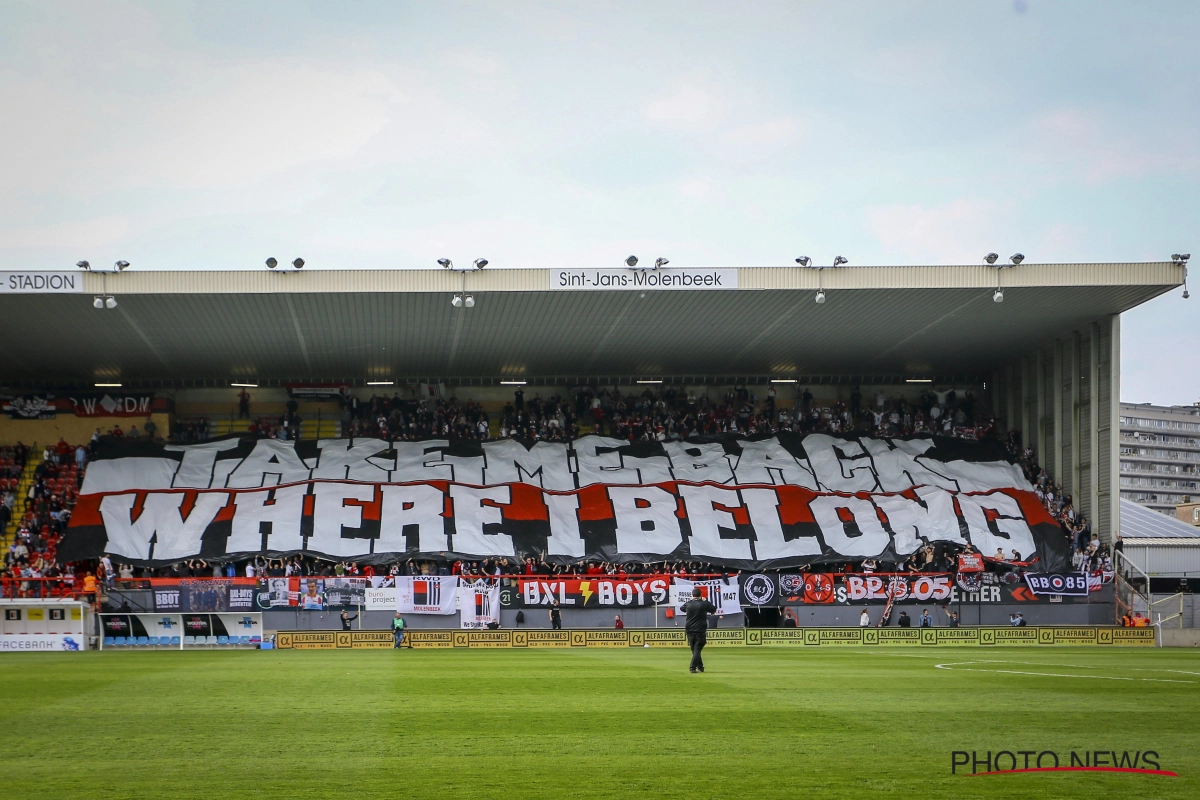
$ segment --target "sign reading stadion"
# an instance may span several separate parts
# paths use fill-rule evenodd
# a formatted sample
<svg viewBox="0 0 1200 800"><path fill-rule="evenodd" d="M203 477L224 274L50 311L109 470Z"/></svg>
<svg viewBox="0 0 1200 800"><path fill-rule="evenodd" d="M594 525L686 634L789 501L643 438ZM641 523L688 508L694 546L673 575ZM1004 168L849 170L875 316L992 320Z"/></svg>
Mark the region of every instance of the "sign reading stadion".
<svg viewBox="0 0 1200 800"><path fill-rule="evenodd" d="M768 438L704 437L659 444L588 435L571 443L441 440L389 442L370 438L296 442L230 438L185 445L109 440L101 444L89 468L58 557L68 562L109 554L146 566L191 558L216 559L303 552L367 563L386 563L401 557L545 557L552 562L698 560L748 571L870 558L896 562L930 541L972 545L985 553L1016 551L1046 571L1066 570L1069 554L1064 536L998 443L924 438L845 438L782 433Z"/></svg>
<svg viewBox="0 0 1200 800"><path fill-rule="evenodd" d="M550 271L550 290L695 290L738 289L738 271L734 269L707 269L665 268L665 269L640 271L624 269L563 269Z"/></svg>
<svg viewBox="0 0 1200 800"><path fill-rule="evenodd" d="M78 293L83 291L83 276L79 273L40 272L21 273L17 272L0 272L0 294L53 293Z"/></svg>

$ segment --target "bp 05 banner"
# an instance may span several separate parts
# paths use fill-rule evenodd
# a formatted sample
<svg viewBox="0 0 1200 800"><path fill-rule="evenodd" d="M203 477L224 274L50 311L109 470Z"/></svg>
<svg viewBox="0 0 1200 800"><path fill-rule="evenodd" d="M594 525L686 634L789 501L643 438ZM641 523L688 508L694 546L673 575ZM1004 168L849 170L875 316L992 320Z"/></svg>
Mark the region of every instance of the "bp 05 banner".
<svg viewBox="0 0 1200 800"><path fill-rule="evenodd" d="M562 607L587 608L652 606L667 603L670 578L664 576L619 579L600 576L586 578L526 577L521 575L518 579L517 607L526 608L550 607L556 600Z"/></svg>
<svg viewBox="0 0 1200 800"><path fill-rule="evenodd" d="M129 563L156 565L194 557L215 560L302 553L363 563L387 563L402 557L457 558L545 558L551 563L693 561L753 571L868 558L898 562L926 543L973 544L980 552L1014 551L1046 572L1064 571L1069 553L1061 531L997 444L928 439L839 438L822 434L784 434L761 438L703 437L659 444L587 436L569 444L432 440L419 442L352 439L298 442L228 438L184 446L105 440L91 464L59 555L65 562L97 557L107 552Z"/></svg>

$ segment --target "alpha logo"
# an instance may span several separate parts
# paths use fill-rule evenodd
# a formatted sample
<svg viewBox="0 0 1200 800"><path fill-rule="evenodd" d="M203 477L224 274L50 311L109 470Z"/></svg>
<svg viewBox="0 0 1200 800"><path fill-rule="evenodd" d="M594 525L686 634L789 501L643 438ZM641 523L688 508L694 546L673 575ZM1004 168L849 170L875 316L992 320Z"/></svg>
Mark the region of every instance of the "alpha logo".
<svg viewBox="0 0 1200 800"><path fill-rule="evenodd" d="M755 606L764 606L773 602L775 595L774 579L764 574L756 574L749 577L745 582L743 591L747 600Z"/></svg>
<svg viewBox="0 0 1200 800"><path fill-rule="evenodd" d="M1161 768L1159 752L1153 750L1135 751L1096 750L1070 751L1069 757L1063 758L1055 751L1018 750L1014 751L1002 750L994 753L990 750L983 753L976 751L952 751L951 756L951 772L956 775L981 776L1042 772L1069 771L1093 771L1159 775L1179 778L1177 773Z"/></svg>
<svg viewBox="0 0 1200 800"><path fill-rule="evenodd" d="M828 575L821 573L815 573L806 576L804 580L804 603L827 604L834 602L834 586L832 578Z"/></svg>

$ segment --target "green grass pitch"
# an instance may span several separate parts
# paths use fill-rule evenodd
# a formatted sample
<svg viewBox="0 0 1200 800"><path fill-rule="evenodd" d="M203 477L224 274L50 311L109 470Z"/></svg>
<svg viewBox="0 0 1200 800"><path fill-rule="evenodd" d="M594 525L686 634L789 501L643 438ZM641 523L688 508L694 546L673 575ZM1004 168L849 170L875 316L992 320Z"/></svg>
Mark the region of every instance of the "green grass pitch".
<svg viewBox="0 0 1200 800"><path fill-rule="evenodd" d="M840 649L826 648L706 649L707 674L688 674L686 650L144 652L8 655L1 658L0 794L7 798L437 798L512 796L518 798L783 798L1046 797L1197 798L1200 789L1200 653L1186 650L1045 647ZM1157 751L1162 768L1179 773L1179 778L1086 772L967 777L950 775L951 751Z"/></svg>

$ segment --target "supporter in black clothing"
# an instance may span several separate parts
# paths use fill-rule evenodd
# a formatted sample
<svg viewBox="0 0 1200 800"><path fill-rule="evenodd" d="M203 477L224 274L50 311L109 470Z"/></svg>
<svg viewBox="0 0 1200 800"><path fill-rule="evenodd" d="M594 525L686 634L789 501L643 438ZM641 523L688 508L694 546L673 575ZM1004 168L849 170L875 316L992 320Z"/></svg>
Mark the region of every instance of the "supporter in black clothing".
<svg viewBox="0 0 1200 800"><path fill-rule="evenodd" d="M549 611L550 619L553 630L561 630L562 628L561 608L558 601L555 601Z"/></svg>
<svg viewBox="0 0 1200 800"><path fill-rule="evenodd" d="M911 618L909 618L906 612L902 611L898 619L897 623L898 627L905 628L911 627Z"/></svg>
<svg viewBox="0 0 1200 800"><path fill-rule="evenodd" d="M352 631L351 622L357 619L357 615L350 617L347 611L343 610L340 616L343 631Z"/></svg>
<svg viewBox="0 0 1200 800"><path fill-rule="evenodd" d="M685 634L692 656L689 671L693 673L705 671L701 653L706 644L708 623L708 615L713 613L717 610L712 603L702 598L702 590L697 586L693 591L693 599L684 604L681 608L686 614Z"/></svg>

